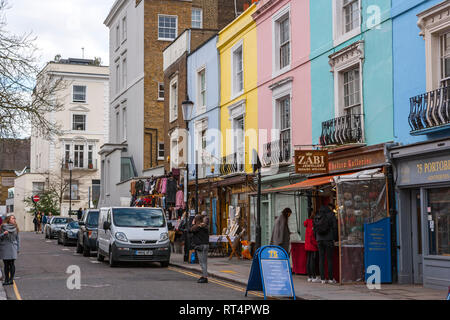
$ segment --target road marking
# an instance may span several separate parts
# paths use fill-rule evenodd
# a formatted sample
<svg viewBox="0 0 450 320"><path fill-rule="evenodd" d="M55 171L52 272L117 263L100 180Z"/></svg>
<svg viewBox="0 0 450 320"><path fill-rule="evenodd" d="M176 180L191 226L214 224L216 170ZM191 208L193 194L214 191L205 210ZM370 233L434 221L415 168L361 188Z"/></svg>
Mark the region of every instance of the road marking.
<svg viewBox="0 0 450 320"><path fill-rule="evenodd" d="M90 263L98 264L102 263L101 262L94 260L96 261L90 261Z"/></svg>
<svg viewBox="0 0 450 320"><path fill-rule="evenodd" d="M66 251L70 251L70 249L64 248L61 250Z"/></svg>
<svg viewBox="0 0 450 320"><path fill-rule="evenodd" d="M18 300L22 300L22 299L19 292L15 281L13 281L13 286L17 301Z"/></svg>
<svg viewBox="0 0 450 320"><path fill-rule="evenodd" d="M212 282L222 286L225 287L238 291L245 293L246 289L243 288L243 287L226 282L216 279L214 279L208 278L208 282ZM180 270L175 268L169 267L169 270L184 274L195 278L198 278L198 274L193 273L188 271ZM260 297L264 297L265 296L261 293L257 292L248 292L248 294L252 294L252 295Z"/></svg>

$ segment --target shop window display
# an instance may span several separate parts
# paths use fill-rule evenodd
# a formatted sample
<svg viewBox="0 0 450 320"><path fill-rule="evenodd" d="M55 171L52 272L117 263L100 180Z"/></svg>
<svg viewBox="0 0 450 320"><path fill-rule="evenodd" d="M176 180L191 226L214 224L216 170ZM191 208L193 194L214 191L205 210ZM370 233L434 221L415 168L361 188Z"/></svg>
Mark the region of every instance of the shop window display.
<svg viewBox="0 0 450 320"><path fill-rule="evenodd" d="M337 184L338 216L340 239L341 282L357 282L364 281L364 223L373 223L387 217L386 184L385 179L370 179L372 180L348 181L343 181Z"/></svg>
<svg viewBox="0 0 450 320"><path fill-rule="evenodd" d="M450 188L442 188L440 189L433 189L428 191L428 221L429 247L429 255L437 255L450 256Z"/></svg>

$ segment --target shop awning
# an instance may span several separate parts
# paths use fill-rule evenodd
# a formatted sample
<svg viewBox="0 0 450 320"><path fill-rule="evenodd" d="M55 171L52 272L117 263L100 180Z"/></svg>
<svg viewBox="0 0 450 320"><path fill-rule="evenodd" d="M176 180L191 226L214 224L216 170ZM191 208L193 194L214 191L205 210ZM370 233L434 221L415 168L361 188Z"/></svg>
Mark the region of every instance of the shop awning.
<svg viewBox="0 0 450 320"><path fill-rule="evenodd" d="M276 188L262 190L264 191L261 192L266 193L287 192L292 191L312 189L319 186L330 184L334 181L334 177L339 176L349 175L354 173L345 173L347 174L342 174L325 176L321 177L308 179L298 183Z"/></svg>

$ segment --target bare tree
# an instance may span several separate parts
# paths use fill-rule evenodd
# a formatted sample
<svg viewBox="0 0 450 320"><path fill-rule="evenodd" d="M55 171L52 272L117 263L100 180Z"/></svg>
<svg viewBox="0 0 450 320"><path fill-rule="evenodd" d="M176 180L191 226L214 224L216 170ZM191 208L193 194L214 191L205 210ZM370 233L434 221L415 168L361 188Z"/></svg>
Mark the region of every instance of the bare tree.
<svg viewBox="0 0 450 320"><path fill-rule="evenodd" d="M64 83L62 79L48 74L41 74L37 59L37 49L34 38L31 33L20 35L13 34L6 30L5 10L9 9L7 0L0 0L0 139L17 137L34 127L39 135L50 138L61 133L61 127L52 122L49 114L63 109L63 105L57 98L58 92L64 89Z"/></svg>

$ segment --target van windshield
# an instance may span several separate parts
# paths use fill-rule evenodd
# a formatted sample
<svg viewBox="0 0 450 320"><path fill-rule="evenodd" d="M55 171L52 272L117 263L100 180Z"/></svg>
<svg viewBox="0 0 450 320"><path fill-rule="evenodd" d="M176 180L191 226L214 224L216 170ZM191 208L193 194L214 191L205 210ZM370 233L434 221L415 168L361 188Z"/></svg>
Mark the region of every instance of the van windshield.
<svg viewBox="0 0 450 320"><path fill-rule="evenodd" d="M90 211L88 216L87 219L87 226L90 227L98 227L98 223L99 213L98 211Z"/></svg>
<svg viewBox="0 0 450 320"><path fill-rule="evenodd" d="M113 214L114 224L119 227L165 227L165 222L162 210L158 209L148 208L141 208L137 209L131 208L113 208Z"/></svg>

